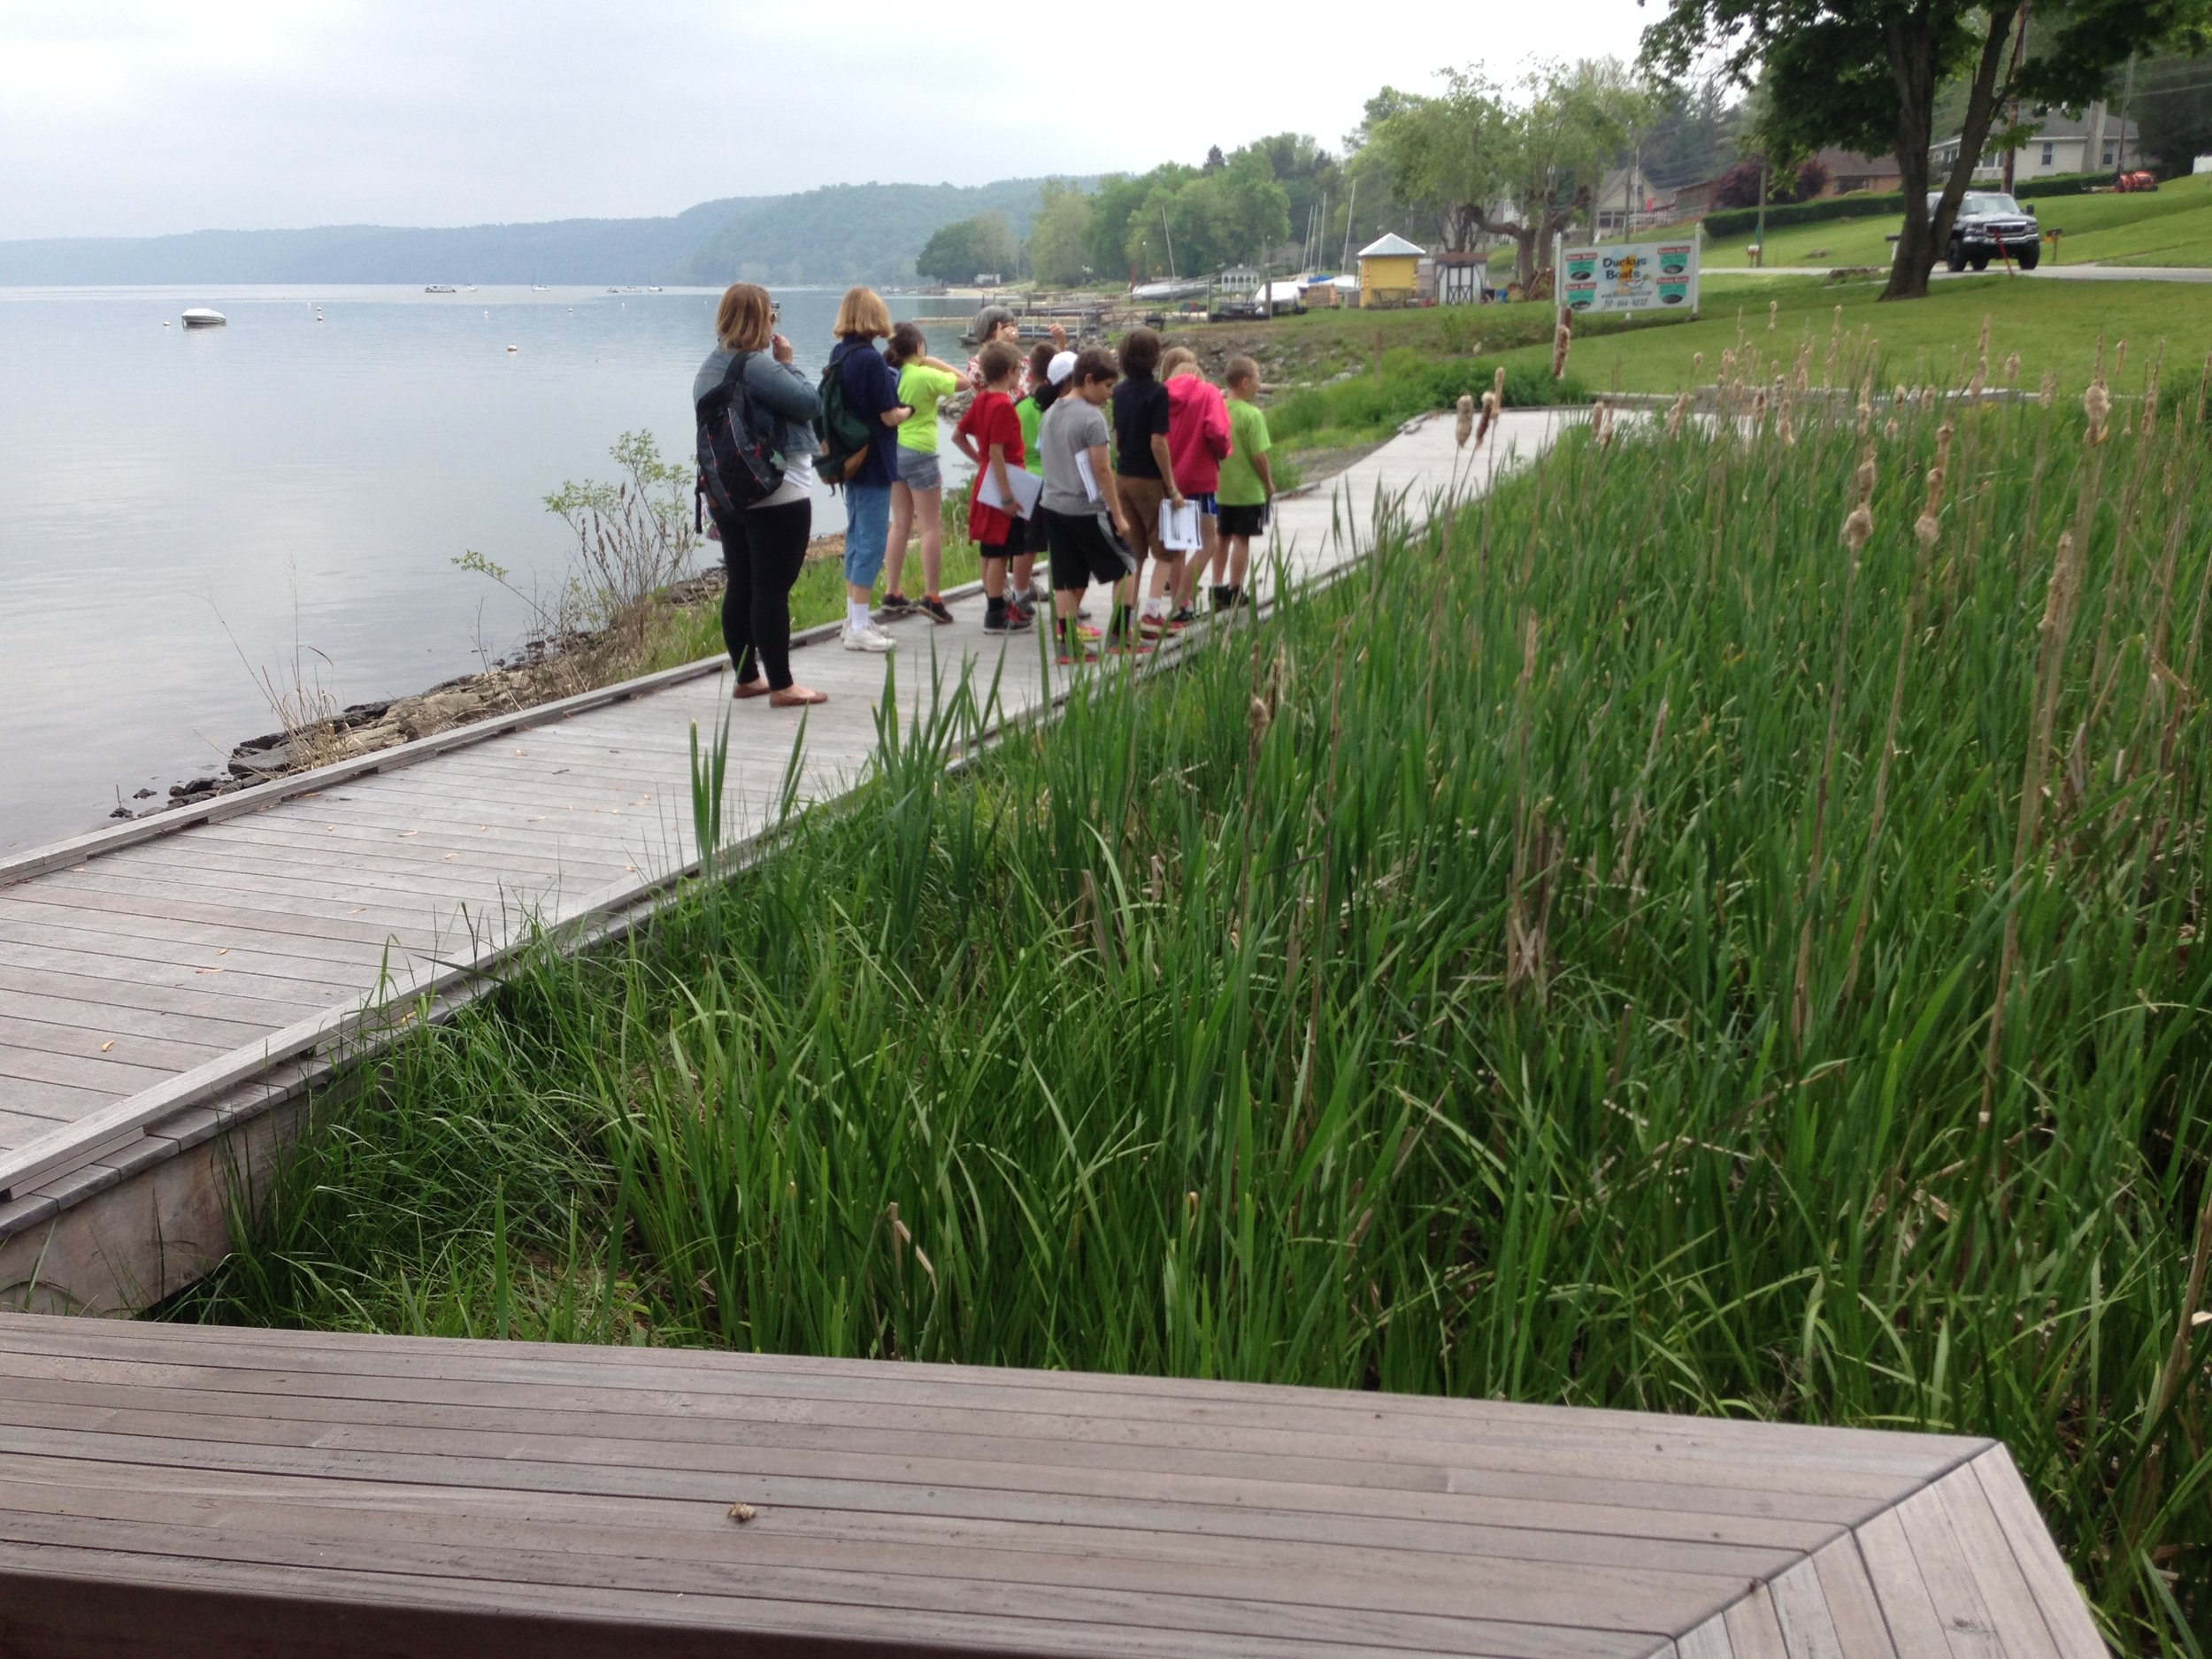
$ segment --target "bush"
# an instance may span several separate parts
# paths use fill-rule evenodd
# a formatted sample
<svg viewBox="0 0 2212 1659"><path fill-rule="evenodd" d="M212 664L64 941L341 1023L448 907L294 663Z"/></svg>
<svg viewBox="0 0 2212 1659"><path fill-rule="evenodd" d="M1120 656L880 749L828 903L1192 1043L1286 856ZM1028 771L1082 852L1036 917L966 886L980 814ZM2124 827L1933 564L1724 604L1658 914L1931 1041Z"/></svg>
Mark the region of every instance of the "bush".
<svg viewBox="0 0 2212 1659"><path fill-rule="evenodd" d="M1899 192L1845 195L1779 205L1770 203L1765 216L1768 230L1843 219L1889 214L1902 216L1905 197ZM1707 214L1702 224L1709 237L1724 238L1755 231L1759 217L1756 208L1726 209Z"/></svg>
<svg viewBox="0 0 2212 1659"><path fill-rule="evenodd" d="M2013 192L2017 199L2025 200L2040 197L2077 196L2111 184L2112 177L2107 171L2052 175L2042 179L2021 182Z"/></svg>

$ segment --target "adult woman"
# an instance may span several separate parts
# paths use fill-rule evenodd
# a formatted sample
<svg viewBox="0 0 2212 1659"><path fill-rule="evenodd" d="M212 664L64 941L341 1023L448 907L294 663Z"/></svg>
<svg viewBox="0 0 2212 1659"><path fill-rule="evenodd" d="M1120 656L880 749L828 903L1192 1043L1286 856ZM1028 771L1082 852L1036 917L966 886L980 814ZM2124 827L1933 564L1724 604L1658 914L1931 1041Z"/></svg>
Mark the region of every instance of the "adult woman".
<svg viewBox="0 0 2212 1659"><path fill-rule="evenodd" d="M844 484L848 524L843 563L848 589L848 618L840 637L845 649L881 653L895 649L891 636L875 624L871 614L872 592L885 562L894 485L897 479L897 426L912 411L899 403L896 375L872 343L891 335L893 326L886 302L871 288L856 285L843 296L833 327L838 341L830 356L848 411L869 426L870 439L865 462Z"/></svg>
<svg viewBox="0 0 2212 1659"><path fill-rule="evenodd" d="M810 423L819 411L819 396L794 365L792 342L774 330L777 309L764 288L741 281L726 289L716 315L717 344L695 376L694 403L719 386L735 362L757 405L777 421L774 447L784 477L781 485L753 507L730 517L714 512L727 577L722 611L723 635L738 680L733 695L740 700L765 695L774 708L824 703L827 695L795 684L789 667L789 592L803 563L811 525L812 456L817 449Z"/></svg>

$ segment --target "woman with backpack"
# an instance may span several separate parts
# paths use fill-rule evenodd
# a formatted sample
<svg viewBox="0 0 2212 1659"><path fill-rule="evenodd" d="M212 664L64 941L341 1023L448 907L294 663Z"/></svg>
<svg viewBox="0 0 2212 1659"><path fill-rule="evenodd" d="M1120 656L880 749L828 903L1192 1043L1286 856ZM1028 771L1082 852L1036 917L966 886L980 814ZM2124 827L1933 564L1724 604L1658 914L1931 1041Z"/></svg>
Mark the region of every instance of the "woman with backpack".
<svg viewBox="0 0 2212 1659"><path fill-rule="evenodd" d="M894 486L898 479L897 428L913 411L899 401L897 374L873 344L889 337L894 328L887 304L875 290L856 285L843 296L833 327L837 340L823 377L827 452L822 465L826 480L844 490L848 520L844 560L849 613L840 640L847 650L882 653L895 649L895 641L872 618L872 592L886 559Z"/></svg>
<svg viewBox="0 0 2212 1659"><path fill-rule="evenodd" d="M734 373L755 411L757 439L772 449L781 480L759 500L734 513L712 506L727 576L721 616L724 638L738 680L733 695L741 700L765 695L773 708L824 703L827 695L795 683L789 665L789 593L803 563L811 527L812 457L817 448L810 424L820 410L817 391L793 365L793 344L775 330L776 306L764 288L741 281L726 289L715 318L718 343L695 376L694 404L717 391Z"/></svg>

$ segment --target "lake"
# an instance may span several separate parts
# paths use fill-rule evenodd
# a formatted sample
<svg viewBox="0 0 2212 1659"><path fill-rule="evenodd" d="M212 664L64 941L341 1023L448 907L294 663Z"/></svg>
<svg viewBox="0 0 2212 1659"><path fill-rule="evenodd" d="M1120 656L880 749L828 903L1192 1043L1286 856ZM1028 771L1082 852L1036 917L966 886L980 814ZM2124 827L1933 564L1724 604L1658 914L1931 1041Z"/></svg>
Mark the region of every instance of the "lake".
<svg viewBox="0 0 2212 1659"><path fill-rule="evenodd" d="M451 561L471 549L505 566L524 590L561 584L572 542L542 501L565 480L613 476L607 449L625 430L651 431L667 455L691 449L690 379L710 344L717 290L495 289L432 296L412 288L214 288L0 289L0 850L15 850L96 827L135 793L219 772L236 742L277 726L257 676L265 669L288 686L295 657L344 704L412 694L508 653L528 630L524 603ZM810 376L826 357L839 291L781 292L782 326ZM179 314L193 304L220 309L227 327L185 331ZM937 354L964 361L958 321L930 327ZM824 492L815 500L818 532L841 527L841 505Z"/></svg>

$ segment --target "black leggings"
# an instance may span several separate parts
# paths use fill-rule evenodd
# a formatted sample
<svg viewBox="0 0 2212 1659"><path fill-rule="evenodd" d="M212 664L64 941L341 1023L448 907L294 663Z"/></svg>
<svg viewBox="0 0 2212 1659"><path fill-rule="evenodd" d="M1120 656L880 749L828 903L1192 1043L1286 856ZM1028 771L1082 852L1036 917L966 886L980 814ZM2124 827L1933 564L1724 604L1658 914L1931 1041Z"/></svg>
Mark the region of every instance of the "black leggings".
<svg viewBox="0 0 2212 1659"><path fill-rule="evenodd" d="M771 689L781 690L794 684L789 664L789 593L803 564L810 531L811 501L800 500L776 506L753 508L730 518L716 513L727 580L721 615L726 646L740 682L756 680L764 666Z"/></svg>

